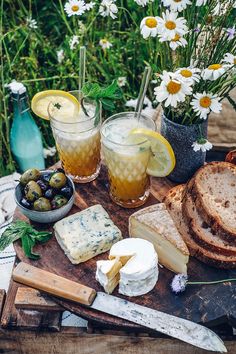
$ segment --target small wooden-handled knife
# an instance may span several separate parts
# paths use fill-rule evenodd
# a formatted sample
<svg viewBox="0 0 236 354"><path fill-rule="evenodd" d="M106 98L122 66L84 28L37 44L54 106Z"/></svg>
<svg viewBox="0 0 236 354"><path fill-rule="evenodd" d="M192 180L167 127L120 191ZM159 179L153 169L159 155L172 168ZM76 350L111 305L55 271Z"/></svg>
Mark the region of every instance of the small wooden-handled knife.
<svg viewBox="0 0 236 354"><path fill-rule="evenodd" d="M53 295L66 299L71 300L90 307L97 310L141 325L155 330L172 337L176 338L200 348L212 351L223 352L228 352L223 342L214 332L207 328L190 321L139 305L111 295L106 294L101 292L97 292L93 289L49 272L37 268L22 262L13 270L13 279L18 282L46 292Z"/></svg>

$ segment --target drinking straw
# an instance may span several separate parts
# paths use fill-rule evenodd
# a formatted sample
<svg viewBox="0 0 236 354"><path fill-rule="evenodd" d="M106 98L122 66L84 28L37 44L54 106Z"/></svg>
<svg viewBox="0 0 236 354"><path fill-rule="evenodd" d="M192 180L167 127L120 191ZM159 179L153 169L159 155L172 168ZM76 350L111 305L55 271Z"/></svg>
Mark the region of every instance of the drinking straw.
<svg viewBox="0 0 236 354"><path fill-rule="evenodd" d="M86 62L86 48L85 46L81 46L80 49L80 55L79 78L79 100L81 100L81 91L83 86L85 82L85 78Z"/></svg>
<svg viewBox="0 0 236 354"><path fill-rule="evenodd" d="M141 114L141 113L143 106L144 99L146 95L146 93L148 86L151 74L151 68L150 66L146 66L144 72L142 80L140 89L137 103L135 111L135 116L139 121Z"/></svg>

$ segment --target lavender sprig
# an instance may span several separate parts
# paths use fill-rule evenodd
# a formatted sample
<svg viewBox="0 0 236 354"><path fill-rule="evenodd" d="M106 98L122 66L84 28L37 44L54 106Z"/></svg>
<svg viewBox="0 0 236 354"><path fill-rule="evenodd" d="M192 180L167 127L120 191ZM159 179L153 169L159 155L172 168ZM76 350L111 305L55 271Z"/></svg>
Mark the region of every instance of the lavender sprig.
<svg viewBox="0 0 236 354"><path fill-rule="evenodd" d="M179 294L185 291L188 284L189 285L211 285L228 282L235 281L236 281L236 278L232 278L219 280L213 281L204 281L192 282L188 281L188 276L184 274L179 274L175 275L171 283L171 289L175 294Z"/></svg>

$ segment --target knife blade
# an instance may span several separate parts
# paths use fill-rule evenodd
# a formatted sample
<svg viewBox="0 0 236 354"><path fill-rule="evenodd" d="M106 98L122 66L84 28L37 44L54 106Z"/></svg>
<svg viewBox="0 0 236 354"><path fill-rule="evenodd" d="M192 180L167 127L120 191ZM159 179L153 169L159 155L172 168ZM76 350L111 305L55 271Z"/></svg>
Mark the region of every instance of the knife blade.
<svg viewBox="0 0 236 354"><path fill-rule="evenodd" d="M180 340L205 350L223 352L228 352L222 340L211 330L203 326L190 321L143 306L131 302L102 292L97 292L95 299L90 307L99 311L139 324Z"/></svg>
<svg viewBox="0 0 236 354"><path fill-rule="evenodd" d="M196 323L143 306L131 302L121 298L106 294L101 292L97 292L93 289L78 283L49 272L22 262L17 265L13 272L13 279L18 282L46 292L53 295L76 302L94 309L132 322L147 327L195 346L204 349L211 351L224 352L228 352L223 342L214 332L207 328Z"/></svg>

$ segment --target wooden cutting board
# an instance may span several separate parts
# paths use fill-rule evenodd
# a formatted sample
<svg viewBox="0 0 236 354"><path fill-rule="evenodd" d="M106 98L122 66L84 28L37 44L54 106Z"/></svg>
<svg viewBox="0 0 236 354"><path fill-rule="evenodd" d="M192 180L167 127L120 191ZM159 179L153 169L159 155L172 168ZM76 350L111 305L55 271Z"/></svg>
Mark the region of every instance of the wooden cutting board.
<svg viewBox="0 0 236 354"><path fill-rule="evenodd" d="M226 323L236 325L236 282L207 286L189 286L185 292L178 296L174 295L170 289L170 284L174 274L166 269L160 267L159 279L154 289L146 295L137 297L126 297L119 294L117 290L112 294L145 306L210 326ZM19 242L15 242L15 248L17 255L20 260L45 270L49 271L93 288L98 291L104 291L95 278L96 264L96 260L107 259L108 255L107 253L98 256L84 263L77 265L73 265L65 255L54 237L44 245L38 245L35 249L42 257L37 261L29 260L24 254ZM102 205L107 211L114 222L121 230L124 237L128 237L128 218L135 210L122 208L111 202L108 193L108 188L107 175L104 166L99 176L95 181L88 184L81 184L76 186L76 196L75 205L71 210L70 214L77 212L80 210L98 203ZM119 319L114 317L68 301L53 298L61 305L68 310L89 320L102 323L103 325L121 327L125 329L134 330L142 328L125 320ZM236 270L220 270L206 265L191 257L188 268L189 279L193 281L206 280L216 280L236 277ZM167 191L171 188L172 184L165 179L153 179L152 184L152 194L145 206L150 205L162 200ZM34 224L34 227L40 230L45 229L51 229L51 225ZM15 219L20 219L27 220L17 209L15 215Z"/></svg>

